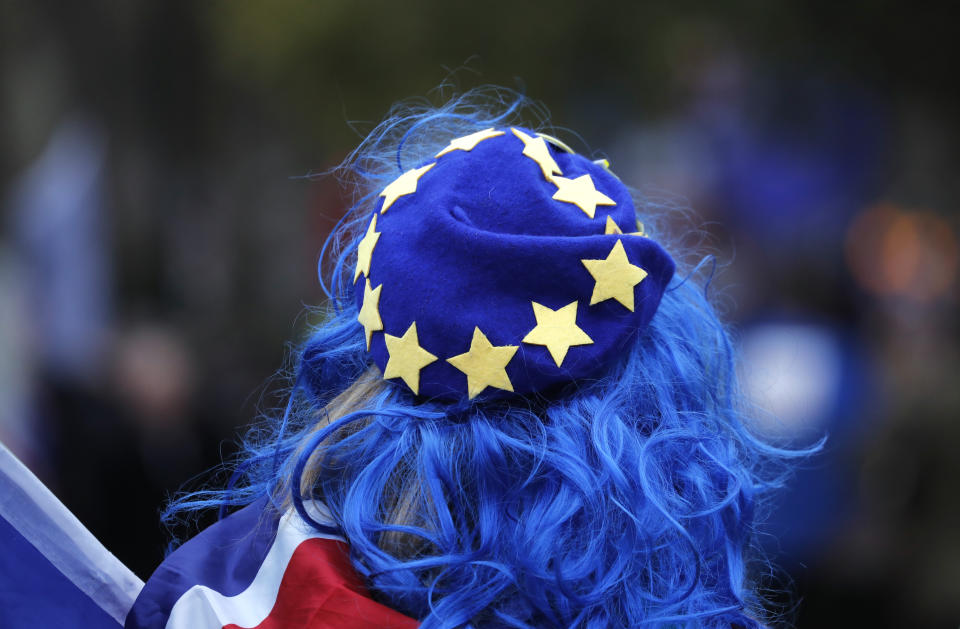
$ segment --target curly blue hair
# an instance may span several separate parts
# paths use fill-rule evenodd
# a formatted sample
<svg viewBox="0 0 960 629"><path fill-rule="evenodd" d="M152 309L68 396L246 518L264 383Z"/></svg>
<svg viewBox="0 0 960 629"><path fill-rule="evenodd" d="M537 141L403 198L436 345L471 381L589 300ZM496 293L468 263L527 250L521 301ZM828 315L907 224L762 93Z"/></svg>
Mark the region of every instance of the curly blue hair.
<svg viewBox="0 0 960 629"><path fill-rule="evenodd" d="M352 562L379 601L421 620L423 628L508 627L762 626L765 621L756 578L769 567L754 549L758 505L764 495L782 485L790 458L810 452L785 450L763 442L749 431L748 406L738 387L731 339L685 256L658 231L658 206L636 199L647 232L666 246L681 266L650 324L611 369L600 378L573 382L560 389L508 401L452 404L414 398L403 386L383 380L369 362L354 300L351 266L366 218L385 184L457 136L535 116L543 129L544 111L512 92L489 88L467 94L436 108L425 101L396 107L340 168L357 194L352 207L323 246L320 278L329 301L320 322L300 349L286 410L249 432L227 488L182 495L165 510L166 520L216 505L224 512L267 495L278 510L292 507L321 531L329 528L311 520L303 505L306 498L324 501L349 543Z"/></svg>

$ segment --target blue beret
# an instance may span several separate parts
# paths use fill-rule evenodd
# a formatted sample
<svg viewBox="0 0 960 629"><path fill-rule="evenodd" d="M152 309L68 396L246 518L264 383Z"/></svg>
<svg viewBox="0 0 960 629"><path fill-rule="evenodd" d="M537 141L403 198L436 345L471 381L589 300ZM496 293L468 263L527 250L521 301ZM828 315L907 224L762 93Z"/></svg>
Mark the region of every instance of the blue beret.
<svg viewBox="0 0 960 629"><path fill-rule="evenodd" d="M354 276L359 322L363 327L368 351L385 378L403 382L414 394L448 400L489 399L538 391L558 384L596 375L610 365L652 318L676 266L661 246L643 234L628 190L604 165L555 147L556 141L523 128L489 129L453 140L431 160L402 174L379 194L375 211L359 244Z"/></svg>

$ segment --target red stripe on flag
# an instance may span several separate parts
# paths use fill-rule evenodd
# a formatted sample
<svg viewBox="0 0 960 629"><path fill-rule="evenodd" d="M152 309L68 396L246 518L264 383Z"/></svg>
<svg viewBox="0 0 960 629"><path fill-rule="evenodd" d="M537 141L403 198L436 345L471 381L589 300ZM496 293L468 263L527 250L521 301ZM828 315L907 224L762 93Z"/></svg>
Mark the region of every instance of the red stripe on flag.
<svg viewBox="0 0 960 629"><path fill-rule="evenodd" d="M418 622L367 597L363 583L349 562L346 543L314 537L305 541L296 548L283 575L275 604L266 619L254 628L243 628L234 624L225 625L223 629L289 629L293 628L324 629L417 629Z"/></svg>

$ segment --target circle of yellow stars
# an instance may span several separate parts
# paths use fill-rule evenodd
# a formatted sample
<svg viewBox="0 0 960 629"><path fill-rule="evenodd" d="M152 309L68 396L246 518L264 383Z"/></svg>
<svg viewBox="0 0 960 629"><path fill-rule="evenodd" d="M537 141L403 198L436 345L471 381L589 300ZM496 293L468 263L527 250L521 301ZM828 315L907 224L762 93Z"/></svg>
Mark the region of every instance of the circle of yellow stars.
<svg viewBox="0 0 960 629"><path fill-rule="evenodd" d="M595 218L597 206L616 206L615 201L597 189L589 173L572 179L564 177L548 146L548 141L568 152L573 152L557 140L540 134L532 136L517 128L510 128L511 133L523 143L522 154L535 162L546 180L557 187L552 199L575 205L591 219ZM506 369L520 345L494 345L480 327L475 325L468 351L448 358L447 362L465 374L469 399L474 398L488 388L514 391ZM559 369L572 347L590 345L594 342L576 322L580 301L576 300L556 309L530 301L536 325L522 338L521 343L544 346ZM635 287L646 278L647 272L629 260L621 238L617 239L608 255L602 259L585 259L579 260L595 281L589 306L613 299L633 313ZM388 357L382 377L401 379L415 395L419 394L420 370L440 359L420 345L416 321L412 321L401 337L383 332ZM378 213L375 213L358 245L354 282L364 275L362 304L357 319L364 329L366 346L369 352L373 332L385 331L378 307L383 284L374 286L370 278L372 256L382 233L377 231ZM398 198L416 193L420 179L436 165L434 161L426 165L406 171L383 189L379 196L384 198L379 214L385 214ZM472 151L480 142L506 134L501 130L489 128L453 140L434 156L436 160L454 151ZM604 229L606 235L626 235L611 216L607 214ZM637 230L625 236L645 236L642 224L638 220Z"/></svg>

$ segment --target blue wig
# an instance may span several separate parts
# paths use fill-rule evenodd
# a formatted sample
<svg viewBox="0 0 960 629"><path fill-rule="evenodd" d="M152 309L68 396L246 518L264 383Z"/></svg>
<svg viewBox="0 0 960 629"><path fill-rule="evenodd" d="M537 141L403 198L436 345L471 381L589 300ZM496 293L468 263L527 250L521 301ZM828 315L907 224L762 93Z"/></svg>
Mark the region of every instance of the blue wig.
<svg viewBox="0 0 960 629"><path fill-rule="evenodd" d="M321 320L300 350L286 410L249 433L227 489L186 495L167 508L166 518L216 505L224 512L267 495L278 510L293 507L311 523L303 501L317 498L327 505L349 543L353 564L378 600L421 621L424 628L505 627L763 626L757 579L767 567L753 552L757 508L766 492L780 486L790 453L753 437L735 374L735 357L729 336L684 256L658 229L657 207L637 197L638 218L678 262L678 270L649 325L601 377L575 382L546 393L498 401L438 402L415 397L402 385L384 380L369 360L357 314L351 264L378 192L401 173L444 147L451 138L513 123L530 111L543 123L542 112L510 92L483 89L436 108L421 102L395 108L348 159L341 171L357 194L352 207L322 248L320 277L329 300Z"/></svg>

